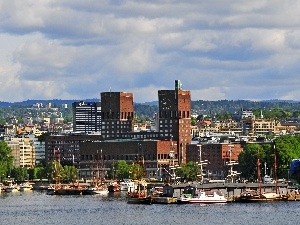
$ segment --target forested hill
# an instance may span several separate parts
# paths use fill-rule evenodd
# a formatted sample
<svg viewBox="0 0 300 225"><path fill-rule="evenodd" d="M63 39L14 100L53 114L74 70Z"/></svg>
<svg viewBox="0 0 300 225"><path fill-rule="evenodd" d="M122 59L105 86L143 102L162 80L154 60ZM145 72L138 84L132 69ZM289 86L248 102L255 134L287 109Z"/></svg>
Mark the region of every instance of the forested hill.
<svg viewBox="0 0 300 225"><path fill-rule="evenodd" d="M197 100L199 101L192 101L192 111L197 114L218 114L226 112L234 114L243 109L246 110L255 110L260 109L264 110L275 109L279 109L291 111L300 111L300 102L290 101L271 100L261 101L236 100L236 101L231 100L227 100L211 101ZM154 113L158 112L158 105L148 105L136 103L135 106L135 113L138 115L153 116Z"/></svg>
<svg viewBox="0 0 300 225"><path fill-rule="evenodd" d="M199 100L197 101L192 101L192 109L197 112L204 112L208 114L217 114L226 112L231 113L235 113L243 109L246 110L253 110L260 109L264 110L273 109L279 109L291 111L296 111L300 110L300 102L290 101L269 100L263 101L259 101L237 100L236 101L230 100L208 101Z"/></svg>
<svg viewBox="0 0 300 225"><path fill-rule="evenodd" d="M279 109L291 111L300 111L300 102L293 101L271 100L260 101L238 100L227 100L209 101L199 100L197 101L192 101L192 111L198 114L218 114L226 112L231 113L236 113L242 109L252 110L263 109L261 110L275 109ZM51 103L52 107L62 107L63 104L67 104L69 109L71 108L71 104L82 100L68 100L55 99L51 100L29 100L21 102L9 103L11 102L0 102L0 108L13 107L18 107L31 106L37 103L41 103L45 105ZM140 103L135 103L134 105L135 115L142 115L151 117L158 112L158 101L154 102ZM87 99L82 101L90 102L98 102L100 99Z"/></svg>

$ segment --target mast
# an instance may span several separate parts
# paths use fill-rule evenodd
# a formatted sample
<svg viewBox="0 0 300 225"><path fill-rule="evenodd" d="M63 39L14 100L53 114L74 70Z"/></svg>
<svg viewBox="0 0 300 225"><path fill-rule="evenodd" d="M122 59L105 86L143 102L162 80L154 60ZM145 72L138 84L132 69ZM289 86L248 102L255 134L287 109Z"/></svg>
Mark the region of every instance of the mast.
<svg viewBox="0 0 300 225"><path fill-rule="evenodd" d="M277 173L277 162L275 161L277 161L276 157L276 153L275 142L274 145L274 173L275 183L276 195L278 190Z"/></svg>
<svg viewBox="0 0 300 225"><path fill-rule="evenodd" d="M100 151L100 186L102 186L102 182L103 170L103 163L102 152L102 148Z"/></svg>
<svg viewBox="0 0 300 225"><path fill-rule="evenodd" d="M261 163L260 162L260 156L259 147L258 149L257 164L257 171L259 186L259 196L261 196L262 192L261 194L262 186L261 176L260 167Z"/></svg>

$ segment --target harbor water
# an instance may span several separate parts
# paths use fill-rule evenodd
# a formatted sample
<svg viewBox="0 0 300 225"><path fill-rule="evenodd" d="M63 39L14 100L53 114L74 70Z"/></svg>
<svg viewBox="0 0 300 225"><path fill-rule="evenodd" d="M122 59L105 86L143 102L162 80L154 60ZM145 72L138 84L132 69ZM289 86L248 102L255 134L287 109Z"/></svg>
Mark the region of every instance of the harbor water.
<svg viewBox="0 0 300 225"><path fill-rule="evenodd" d="M167 205L159 204L145 205L127 204L125 192L113 193L106 196L63 196L47 195L45 192L35 191L30 192L0 193L0 218L1 224L26 225L50 225L57 224L80 225L97 224L114 225L118 224L131 225L137 225L181 224L196 225L203 224L225 225L236 224L253 224L257 225L276 224L299 224L300 216L300 202L296 201L288 202L235 203L219 204L191 204L185 205L171 204Z"/></svg>

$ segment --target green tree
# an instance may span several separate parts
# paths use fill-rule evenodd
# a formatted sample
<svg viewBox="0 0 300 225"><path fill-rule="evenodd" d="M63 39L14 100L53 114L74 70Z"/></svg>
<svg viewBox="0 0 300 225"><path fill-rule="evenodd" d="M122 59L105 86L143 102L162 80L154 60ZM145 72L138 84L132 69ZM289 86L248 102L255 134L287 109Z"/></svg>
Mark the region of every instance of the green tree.
<svg viewBox="0 0 300 225"><path fill-rule="evenodd" d="M300 137L299 135L297 136L286 135L278 137L275 141L275 147L277 162L277 173L279 177L286 177L287 175L286 170L289 169L290 164L293 158L294 159L299 159L300 157Z"/></svg>
<svg viewBox="0 0 300 225"><path fill-rule="evenodd" d="M23 181L28 180L28 175L27 168L23 167L17 167L19 168L15 168L12 170L12 174L11 174L15 181L18 182L25 182Z"/></svg>
<svg viewBox="0 0 300 225"><path fill-rule="evenodd" d="M131 165L130 164L130 169L129 174L130 172L130 178L135 180L139 180L145 177L145 173L144 168L139 164L135 163Z"/></svg>
<svg viewBox="0 0 300 225"><path fill-rule="evenodd" d="M14 158L12 154L11 148L8 146L6 142L2 141L0 141L0 181L1 181L10 174L9 174L13 167L13 160Z"/></svg>
<svg viewBox="0 0 300 225"><path fill-rule="evenodd" d="M290 162L294 159L300 158L300 136L283 135L275 139L273 143L263 144L246 144L243 150L239 156L239 166L243 177L252 181L257 180L257 170L258 150L259 154L261 174L264 175L263 168L265 162L268 168L267 174L273 176L275 179L275 172L277 177L288 178L288 173L286 172L289 168ZM275 169L275 164L276 166L276 172Z"/></svg>
<svg viewBox="0 0 300 225"><path fill-rule="evenodd" d="M256 181L258 177L257 174L258 151L260 154L264 155L262 146L258 144L251 144L253 143L245 145L245 146L243 150L239 155L238 162L239 160L239 166L241 171L242 177L249 180L250 181Z"/></svg>
<svg viewBox="0 0 300 225"><path fill-rule="evenodd" d="M129 177L130 175L129 170L130 172L130 167L126 162L125 160L120 160L118 161L117 162L115 167L116 171L116 177L121 180L124 179L130 178Z"/></svg>
<svg viewBox="0 0 300 225"><path fill-rule="evenodd" d="M197 118L191 118L191 125L194 126L197 124Z"/></svg>
<svg viewBox="0 0 300 225"><path fill-rule="evenodd" d="M188 181L195 181L199 179L199 175L201 175L201 173L199 165L195 162L191 161L186 164L182 164L181 167L176 169L176 174L183 179L187 180Z"/></svg>
<svg viewBox="0 0 300 225"><path fill-rule="evenodd" d="M65 173L64 175L64 170L62 166L58 161L55 160L50 164L49 173L48 172L50 179L56 182L57 183L61 183L64 179Z"/></svg>
<svg viewBox="0 0 300 225"><path fill-rule="evenodd" d="M62 174L63 172L63 181L66 182L74 182L72 183L76 182L76 181L78 177L78 170L74 167L76 166L64 166L63 170Z"/></svg>

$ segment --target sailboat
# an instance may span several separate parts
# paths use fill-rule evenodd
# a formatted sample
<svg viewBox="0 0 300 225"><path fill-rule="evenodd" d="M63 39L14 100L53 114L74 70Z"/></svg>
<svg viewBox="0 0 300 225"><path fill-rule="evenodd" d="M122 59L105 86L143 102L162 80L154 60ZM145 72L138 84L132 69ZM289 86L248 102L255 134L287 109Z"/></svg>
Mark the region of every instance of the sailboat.
<svg viewBox="0 0 300 225"><path fill-rule="evenodd" d="M82 192L83 195L104 195L108 194L108 189L106 188L102 185L103 173L103 163L102 148L101 151L100 158L101 156L100 163L100 172L99 169L98 160L99 158L98 151L97 149L97 153L96 172L96 181L95 178L95 172L93 168L92 172L93 180L93 183ZM100 181L99 179L100 177Z"/></svg>
<svg viewBox="0 0 300 225"><path fill-rule="evenodd" d="M260 159L260 153L258 148L257 170L258 176L259 190L246 190L242 192L239 198L239 201L244 202L249 202L268 201L283 201L288 200L288 196L284 196L279 194L277 183L277 176L276 172L277 168L276 159L276 152L275 143L274 146L274 161L275 181L275 191L269 192L262 192L262 182L260 170L260 164L261 166Z"/></svg>
<svg viewBox="0 0 300 225"><path fill-rule="evenodd" d="M47 194L50 195L80 195L83 193L84 189L85 188L80 187L79 184L80 183L75 183L73 180L71 184L62 184L61 181L62 176L61 173L63 170L63 169L60 163L60 155L58 155L58 161L54 160L53 163L52 161L54 169L53 170L53 176L55 180L55 185L49 187L48 190ZM74 154L73 156L73 166L74 164ZM55 149L54 151L54 156L55 154Z"/></svg>
<svg viewBox="0 0 300 225"><path fill-rule="evenodd" d="M152 204L152 196L148 194L147 189L147 183L144 179L140 178L137 183L137 187L135 190L131 191L128 192L128 196L127 203L130 204ZM143 174L144 172L144 158L142 155L142 164ZM140 161L138 161L138 164L140 164ZM140 172L138 169L138 173Z"/></svg>

